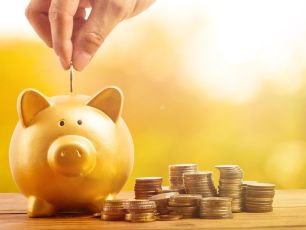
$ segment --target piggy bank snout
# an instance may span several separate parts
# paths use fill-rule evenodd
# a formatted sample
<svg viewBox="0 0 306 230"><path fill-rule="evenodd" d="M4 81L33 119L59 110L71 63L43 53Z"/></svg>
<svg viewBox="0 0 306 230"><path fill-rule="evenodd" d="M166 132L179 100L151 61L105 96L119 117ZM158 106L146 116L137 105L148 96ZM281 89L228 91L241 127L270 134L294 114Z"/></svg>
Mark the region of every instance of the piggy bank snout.
<svg viewBox="0 0 306 230"><path fill-rule="evenodd" d="M93 144L87 139L81 136L73 135L67 135L58 138L52 143L48 151L48 162L51 168L51 169L64 176L74 177L79 176L84 176L92 171L96 164L96 150Z"/></svg>

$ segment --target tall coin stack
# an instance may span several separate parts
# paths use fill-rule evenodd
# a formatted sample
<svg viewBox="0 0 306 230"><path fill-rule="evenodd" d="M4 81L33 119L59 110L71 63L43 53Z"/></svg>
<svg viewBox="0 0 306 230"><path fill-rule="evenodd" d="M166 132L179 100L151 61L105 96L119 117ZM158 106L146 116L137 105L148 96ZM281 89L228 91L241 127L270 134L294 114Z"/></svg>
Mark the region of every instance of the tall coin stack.
<svg viewBox="0 0 306 230"><path fill-rule="evenodd" d="M180 195L175 195L170 197L170 199L168 203L168 209L170 214L178 215L182 215L184 219L185 218L194 218L198 217L199 207L200 205L201 195L183 194L178 194Z"/></svg>
<svg viewBox="0 0 306 230"><path fill-rule="evenodd" d="M169 175L170 189L184 189L183 176L184 173L196 172L197 170L198 165L196 164L175 164L173 165L169 165Z"/></svg>
<svg viewBox="0 0 306 230"><path fill-rule="evenodd" d="M269 212L273 211L273 206L272 206L275 193L275 186L274 184L262 183L257 183L253 184L248 184L247 187L245 199L245 211L250 212Z"/></svg>
<svg viewBox="0 0 306 230"><path fill-rule="evenodd" d="M113 200L106 200L104 203L103 208L101 214L101 219L104 220L111 221L124 220L125 216L125 215L127 212L126 206L127 204L127 200L115 199Z"/></svg>
<svg viewBox="0 0 306 230"><path fill-rule="evenodd" d="M162 177L139 177L141 178L136 178L136 182L134 187L135 195L135 199L147 199L152 196L155 195L156 195L162 192Z"/></svg>
<svg viewBox="0 0 306 230"><path fill-rule="evenodd" d="M233 217L231 207L231 200L233 199L226 197L206 197L208 198L204 198L201 200L200 213L200 218L214 219L231 218Z"/></svg>
<svg viewBox="0 0 306 230"><path fill-rule="evenodd" d="M220 172L219 187L219 191L218 195L221 197L228 197L232 198L232 212L241 212L242 210L242 186L243 172L238 165L218 165L216 166L215 166Z"/></svg>
<svg viewBox="0 0 306 230"><path fill-rule="evenodd" d="M213 182L212 173L211 171L199 171L195 172L183 173L183 178L185 190L187 194L199 194L203 196L201 197L212 197L216 196L217 192Z"/></svg>
<svg viewBox="0 0 306 230"><path fill-rule="evenodd" d="M156 204L156 208L158 213L162 215L170 213L169 212L168 208L168 203L171 196L180 194L177 192L167 192L169 193L164 193L156 195L153 196L149 198L150 201L154 201Z"/></svg>
<svg viewBox="0 0 306 230"><path fill-rule="evenodd" d="M154 201L144 200L130 200L127 204L127 209L128 213L126 214L125 215L125 219L126 221L135 222L151 222L156 220L157 216L156 205Z"/></svg>

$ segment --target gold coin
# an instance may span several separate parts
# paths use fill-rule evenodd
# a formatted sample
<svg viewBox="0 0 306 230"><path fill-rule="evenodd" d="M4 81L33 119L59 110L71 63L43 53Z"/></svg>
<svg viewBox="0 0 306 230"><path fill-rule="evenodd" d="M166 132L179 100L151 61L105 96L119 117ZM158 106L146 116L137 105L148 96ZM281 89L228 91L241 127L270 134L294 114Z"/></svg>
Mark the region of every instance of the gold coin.
<svg viewBox="0 0 306 230"><path fill-rule="evenodd" d="M102 220L109 221L114 221L123 220L125 215L124 214L122 215L112 215L102 214L101 217Z"/></svg>
<svg viewBox="0 0 306 230"><path fill-rule="evenodd" d="M259 189L273 189L275 188L275 184L265 183L253 183L255 184L250 184L249 183L248 188L250 187L252 190L252 188L254 189L258 188Z"/></svg>
<svg viewBox="0 0 306 230"><path fill-rule="evenodd" d="M93 216L95 218L100 218L101 216L101 212L97 212L99 213L94 213Z"/></svg>
<svg viewBox="0 0 306 230"><path fill-rule="evenodd" d="M194 167L192 168L197 167L199 166L196 164L173 164L168 166L170 170L171 169L176 168L174 169L179 168L187 168Z"/></svg>
<svg viewBox="0 0 306 230"><path fill-rule="evenodd" d="M140 200L134 200L132 199L128 201L127 205L130 206L145 205L153 205L156 204L152 201L146 200L145 199L143 200L139 199Z"/></svg>
<svg viewBox="0 0 306 230"><path fill-rule="evenodd" d="M231 168L229 169L233 168L237 168L240 166L236 165L216 165L215 167L219 169L228 169Z"/></svg>
<svg viewBox="0 0 306 230"><path fill-rule="evenodd" d="M195 172L187 172L183 174L184 177L188 178L192 177L190 178L199 177L211 177L213 173L212 171L197 171Z"/></svg>
<svg viewBox="0 0 306 230"><path fill-rule="evenodd" d="M149 200L154 201L167 200L172 196L180 194L177 192L167 192L169 193L164 193L156 195L153 196L149 198Z"/></svg>
<svg viewBox="0 0 306 230"><path fill-rule="evenodd" d="M174 195L170 197L170 200L179 201L186 201L195 200L199 200L203 197L202 196L198 194L199 195L193 194L177 194L179 195Z"/></svg>
<svg viewBox="0 0 306 230"><path fill-rule="evenodd" d="M137 214L142 213L148 213L149 212L156 213L157 209L156 211L156 208L152 209L154 208L149 208L147 209L129 209L129 213Z"/></svg>
<svg viewBox="0 0 306 230"><path fill-rule="evenodd" d="M158 220L163 221L171 221L178 220L183 218L183 215L180 215L176 214L178 215L172 214L167 214L163 215L159 215Z"/></svg>
<svg viewBox="0 0 306 230"><path fill-rule="evenodd" d="M125 215L125 219L126 221L135 222L148 222L155 221L156 219L156 214L154 213L138 213L136 214L130 213Z"/></svg>
<svg viewBox="0 0 306 230"><path fill-rule="evenodd" d="M161 181L162 179L162 177L139 177L134 180L138 181L142 181L140 182L147 181L157 181L155 180Z"/></svg>

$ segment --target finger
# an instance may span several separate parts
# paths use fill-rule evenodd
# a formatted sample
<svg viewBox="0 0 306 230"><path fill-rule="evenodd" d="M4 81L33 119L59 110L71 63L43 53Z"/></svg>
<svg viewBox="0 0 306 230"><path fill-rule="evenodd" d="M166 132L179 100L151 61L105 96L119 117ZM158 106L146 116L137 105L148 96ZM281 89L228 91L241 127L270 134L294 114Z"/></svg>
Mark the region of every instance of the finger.
<svg viewBox="0 0 306 230"><path fill-rule="evenodd" d="M92 5L92 10L87 21L84 24L75 38L73 50L73 55L72 59L73 63L75 69L80 71L84 69L88 64L98 49L102 44L107 35L111 32L114 27L122 20L122 14L124 13L124 9L113 5L113 1L95 1Z"/></svg>
<svg viewBox="0 0 306 230"><path fill-rule="evenodd" d="M73 18L78 8L79 0L52 0L50 5L49 12L49 18L51 29L53 47L56 53L59 57L61 63L64 69L69 69L70 65L72 53L72 42L71 40L73 28Z"/></svg>
<svg viewBox="0 0 306 230"><path fill-rule="evenodd" d="M79 5L79 7L86 8L90 8L91 6L91 4L89 0L80 0Z"/></svg>
<svg viewBox="0 0 306 230"><path fill-rule="evenodd" d="M51 48L52 48L52 41L50 27L48 16L48 12L50 4L50 0L32 0L26 9L25 14L28 20L35 31L44 42Z"/></svg>
<svg viewBox="0 0 306 230"><path fill-rule="evenodd" d="M135 6L133 10L128 17L132 17L137 15L146 9L150 6L156 1L154 0L138 0L135 5Z"/></svg>
<svg viewBox="0 0 306 230"><path fill-rule="evenodd" d="M73 27L72 42L73 43L77 34L78 34L80 30L86 21L86 13L85 8L78 8L78 9L74 17Z"/></svg>
<svg viewBox="0 0 306 230"><path fill-rule="evenodd" d="M85 8L83 8L79 7L76 12L74 16L74 20L83 19L85 19L86 15L86 11Z"/></svg>

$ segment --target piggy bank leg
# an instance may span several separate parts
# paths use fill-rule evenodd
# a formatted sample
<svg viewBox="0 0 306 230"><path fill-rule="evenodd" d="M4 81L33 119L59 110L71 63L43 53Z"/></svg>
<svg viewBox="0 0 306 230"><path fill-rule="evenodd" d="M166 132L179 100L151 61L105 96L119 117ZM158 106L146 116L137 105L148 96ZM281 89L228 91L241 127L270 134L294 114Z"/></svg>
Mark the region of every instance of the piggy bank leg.
<svg viewBox="0 0 306 230"><path fill-rule="evenodd" d="M28 216L31 217L44 217L51 216L55 214L56 210L54 206L48 202L42 199L38 198L34 196L30 196L28 199Z"/></svg>
<svg viewBox="0 0 306 230"><path fill-rule="evenodd" d="M87 205L86 209L90 212L92 213L96 213L101 212L103 205L105 199L103 198L104 199L100 198L102 199L98 199L94 201Z"/></svg>
<svg viewBox="0 0 306 230"><path fill-rule="evenodd" d="M117 193L113 193L111 194L110 194L106 197L101 197L97 198L91 202L91 203L87 205L86 209L92 213L102 212L100 211L102 210L105 200L107 200L111 199L111 200L116 198Z"/></svg>

